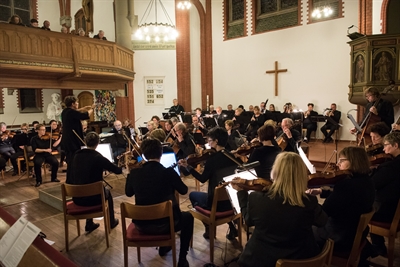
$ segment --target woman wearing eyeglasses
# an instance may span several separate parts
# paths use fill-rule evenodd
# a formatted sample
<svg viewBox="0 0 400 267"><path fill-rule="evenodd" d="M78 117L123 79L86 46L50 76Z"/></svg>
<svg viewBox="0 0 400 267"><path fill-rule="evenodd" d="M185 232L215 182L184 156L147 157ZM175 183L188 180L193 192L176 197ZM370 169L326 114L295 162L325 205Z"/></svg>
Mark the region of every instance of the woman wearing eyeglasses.
<svg viewBox="0 0 400 267"><path fill-rule="evenodd" d="M375 191L372 180L368 174L370 165L367 154L363 148L359 147L346 147L339 153L339 157L337 165L341 171L349 171L350 174L344 179L336 183L333 189L324 190L320 189L312 190L312 194L321 194L321 197L326 199L323 205L323 209L327 214L329 218L327 224L323 227L313 229L318 244L322 247L326 240L331 237L335 242L334 251L350 252L352 247L361 214L371 212L375 196Z"/></svg>
<svg viewBox="0 0 400 267"><path fill-rule="evenodd" d="M385 136L383 140L384 152L393 156L393 160L379 165L372 176L376 191L374 207L376 211L372 219L374 221L389 223L392 222L400 197L400 132L394 132ZM370 233L372 243L375 250L376 254L383 255L387 254L384 237Z"/></svg>

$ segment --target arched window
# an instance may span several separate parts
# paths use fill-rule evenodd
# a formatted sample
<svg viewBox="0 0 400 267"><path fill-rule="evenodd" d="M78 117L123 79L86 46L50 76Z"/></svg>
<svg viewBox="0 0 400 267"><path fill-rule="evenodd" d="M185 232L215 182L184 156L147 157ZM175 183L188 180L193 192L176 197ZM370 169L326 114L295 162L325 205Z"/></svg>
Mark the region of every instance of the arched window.
<svg viewBox="0 0 400 267"><path fill-rule="evenodd" d="M15 14L16 14L21 17L22 21L23 24L28 25L29 25L30 21L31 18L35 18L37 17L35 13L37 0L0 0L0 22L9 22L10 17Z"/></svg>
<svg viewBox="0 0 400 267"><path fill-rule="evenodd" d="M224 32L225 40L245 36L246 34L246 5L245 0L224 0Z"/></svg>
<svg viewBox="0 0 400 267"><path fill-rule="evenodd" d="M309 23L311 23L329 20L343 17L343 5L342 0L307 0L309 1L309 5L308 15Z"/></svg>
<svg viewBox="0 0 400 267"><path fill-rule="evenodd" d="M299 25L301 20L301 15L300 10L301 0L252 0L253 12L253 34L258 33L291 27Z"/></svg>

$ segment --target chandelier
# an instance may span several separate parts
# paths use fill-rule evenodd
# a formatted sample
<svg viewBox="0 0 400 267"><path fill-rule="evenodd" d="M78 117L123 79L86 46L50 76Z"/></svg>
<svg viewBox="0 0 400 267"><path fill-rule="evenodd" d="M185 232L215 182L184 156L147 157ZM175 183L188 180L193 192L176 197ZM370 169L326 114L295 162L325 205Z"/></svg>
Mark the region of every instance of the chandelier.
<svg viewBox="0 0 400 267"><path fill-rule="evenodd" d="M313 18L319 19L323 17L328 17L333 14L333 11L331 7L329 6L325 6L321 7L318 7L313 10L312 15Z"/></svg>
<svg viewBox="0 0 400 267"><path fill-rule="evenodd" d="M183 0L185 1L181 1L177 4L177 8L179 9L186 10L190 9L191 5L191 4L190 0Z"/></svg>
<svg viewBox="0 0 400 267"><path fill-rule="evenodd" d="M169 16L161 0L151 0L145 11L141 19L136 32L134 36L140 40L145 40L149 42L165 42L177 39L178 33L175 26ZM159 22L159 18L158 9L160 5L161 9L164 16L165 22ZM151 14L155 14L152 18ZM150 21L150 19L154 19L154 21Z"/></svg>

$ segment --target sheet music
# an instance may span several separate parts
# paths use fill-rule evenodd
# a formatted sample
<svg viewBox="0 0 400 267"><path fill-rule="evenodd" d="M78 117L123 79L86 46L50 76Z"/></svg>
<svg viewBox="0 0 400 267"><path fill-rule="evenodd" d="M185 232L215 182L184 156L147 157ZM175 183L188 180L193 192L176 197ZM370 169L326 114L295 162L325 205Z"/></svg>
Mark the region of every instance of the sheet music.
<svg viewBox="0 0 400 267"><path fill-rule="evenodd" d="M297 148L297 149L301 158L305 164L311 174L315 174L316 173L316 169L314 165L310 162L303 150L298 143Z"/></svg>
<svg viewBox="0 0 400 267"><path fill-rule="evenodd" d="M233 189L233 187L229 183L225 188L227 192L229 197L235 214L237 214L241 213L239 202L237 196L237 190ZM243 171L245 172L236 173L232 175L224 177L223 180L226 182L232 181L234 177L239 177L243 179L250 180L252 180L257 179L252 174L247 171ZM253 172L254 172L254 169L249 170ZM249 193L253 191L248 191Z"/></svg>

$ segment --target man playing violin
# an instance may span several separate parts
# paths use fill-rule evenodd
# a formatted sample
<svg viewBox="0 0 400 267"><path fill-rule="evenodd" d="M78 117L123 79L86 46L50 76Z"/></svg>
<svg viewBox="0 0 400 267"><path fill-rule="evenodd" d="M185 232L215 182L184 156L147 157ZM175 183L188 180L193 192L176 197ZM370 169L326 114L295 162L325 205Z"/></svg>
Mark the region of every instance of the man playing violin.
<svg viewBox="0 0 400 267"><path fill-rule="evenodd" d="M205 142L204 143L203 135L204 137L207 133L208 132L204 124L200 122L198 117L196 116L192 116L192 124L189 130L193 135L195 138L195 143L199 145L203 146ZM198 136L201 138L196 138L196 136Z"/></svg>
<svg viewBox="0 0 400 267"><path fill-rule="evenodd" d="M383 137L388 134L390 130L386 125L384 122L379 122L374 124L369 127L370 131L371 141L372 143L366 146L366 150L369 156L373 156L374 155L383 153Z"/></svg>
<svg viewBox="0 0 400 267"><path fill-rule="evenodd" d="M297 144L301 139L301 135L297 130L293 129L293 124L294 126L293 120L289 118L284 118L281 123L281 129L277 134L277 139L282 138L283 138L286 143L286 145L283 151L292 152L298 152L297 149ZM280 143L280 140L277 140L278 144Z"/></svg>
<svg viewBox="0 0 400 267"><path fill-rule="evenodd" d="M51 182L60 182L57 178L57 173L59 164L57 159L51 153L53 147L57 147L60 142L61 142L62 138L61 138L54 142L49 135L46 135L46 127L42 124L38 124L37 127L38 135L32 138L31 142L32 148L35 154L33 161L34 163L34 169L36 177L36 183L35 187L39 187L42 183L41 168L43 163L45 162L51 165L52 169L51 170Z"/></svg>
<svg viewBox="0 0 400 267"><path fill-rule="evenodd" d="M180 240L181 238L178 267L189 267L186 257L193 231L193 226L194 220L192 215L188 212L181 212L178 201L175 196L175 191L182 195L187 194L188 188L182 181L177 173L171 168L166 168L159 162L162 154L162 145L158 140L149 138L143 141L141 148L143 154L147 161L141 168L132 169L126 180L125 192L128 197L135 195L135 200L137 205L151 205L161 203L165 201L171 200L173 204L173 214L175 225L175 231L181 231ZM169 222L163 219L150 221L134 221L135 225L139 232L146 234L151 234L157 235L169 233ZM165 256L171 249L171 247L160 247L159 252L159 256Z"/></svg>
<svg viewBox="0 0 400 267"><path fill-rule="evenodd" d="M384 152L393 156L393 160L380 164L374 172L372 176L376 191L376 194L374 206L376 211L372 218L373 221L388 223L392 222L400 196L400 132L394 132L385 136L383 139ZM387 254L387 250L385 246L385 240L383 236L376 235L371 233L370 235L373 247L376 253L384 256Z"/></svg>
<svg viewBox="0 0 400 267"><path fill-rule="evenodd" d="M7 130L7 126L6 123L2 122L0 124L0 132L1 136L0 145L0 153L7 162L10 158L14 170L13 175L14 176L18 174L18 164L17 166L16 157L12 158L12 155L15 154L15 151L12 144L13 136L14 138L15 133L11 133L11 132Z"/></svg>
<svg viewBox="0 0 400 267"><path fill-rule="evenodd" d="M199 173L184 160L179 160L179 165L183 167L199 181L202 183L208 182L208 192L191 192L189 196L192 206L199 206L210 211L212 206L215 188L223 179L225 177L229 175L234 174L237 164L225 155L225 153L234 158L232 154L224 150L228 139L228 135L225 129L221 127L215 127L208 132L208 143L212 149L216 150L217 152L210 156L205 164L203 174ZM222 201L218 203L217 211L225 211L233 209L229 200L228 199L227 201ZM238 234L237 230L233 223L229 222L230 231L226 238L230 239L234 239ZM205 224L205 232L202 236L207 239L209 238L209 228Z"/></svg>
<svg viewBox="0 0 400 267"><path fill-rule="evenodd" d="M111 145L115 162L118 162L118 156L125 152L129 142L125 139L130 136L130 131L127 129L122 127L122 122L118 120L114 121L114 126L110 133L114 133L114 135L110 137L109 138L109 142Z"/></svg>
<svg viewBox="0 0 400 267"><path fill-rule="evenodd" d="M175 132L176 136L176 141L179 147L179 150L177 154L177 158L179 159L183 159L192 154L195 154L196 151L194 143L193 138L187 131L185 124L181 122L178 122L174 127Z"/></svg>

